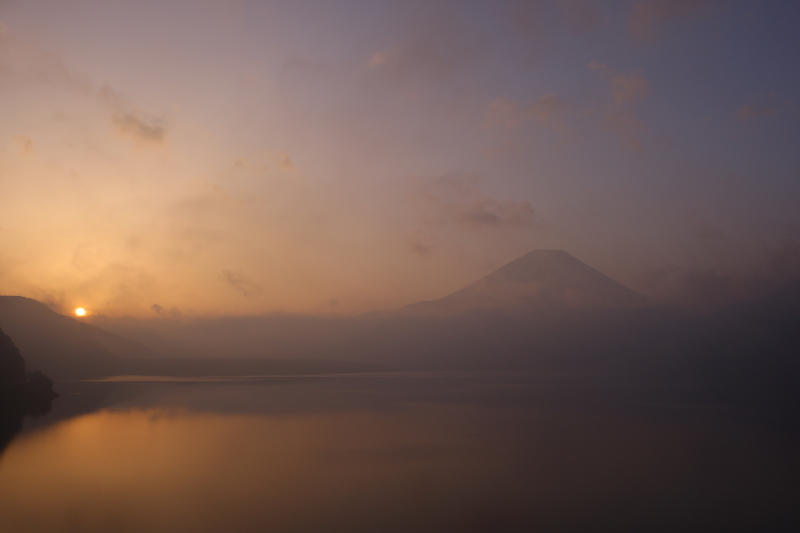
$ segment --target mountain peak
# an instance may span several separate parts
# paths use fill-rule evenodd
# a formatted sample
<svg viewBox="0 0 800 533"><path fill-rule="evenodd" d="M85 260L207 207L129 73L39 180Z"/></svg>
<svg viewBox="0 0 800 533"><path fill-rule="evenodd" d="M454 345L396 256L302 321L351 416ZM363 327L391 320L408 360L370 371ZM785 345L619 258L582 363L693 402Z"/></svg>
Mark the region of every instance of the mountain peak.
<svg viewBox="0 0 800 533"><path fill-rule="evenodd" d="M507 264L489 276L498 276L508 281L527 283L553 276L563 276L580 269L586 269L586 265L563 250L535 250Z"/></svg>
<svg viewBox="0 0 800 533"><path fill-rule="evenodd" d="M646 298L587 265L564 250L535 250L510 262L499 269L463 289L437 300L419 302L403 308L412 311L429 311L447 313L454 313L478 310L531 311L544 312L560 309L605 308L618 308L640 306L649 302Z"/></svg>

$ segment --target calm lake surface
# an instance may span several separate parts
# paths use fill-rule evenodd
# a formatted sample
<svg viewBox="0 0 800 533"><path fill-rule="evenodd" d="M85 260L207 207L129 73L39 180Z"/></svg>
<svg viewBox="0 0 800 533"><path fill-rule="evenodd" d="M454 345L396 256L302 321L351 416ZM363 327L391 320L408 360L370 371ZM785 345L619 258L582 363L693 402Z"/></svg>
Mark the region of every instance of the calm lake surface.
<svg viewBox="0 0 800 533"><path fill-rule="evenodd" d="M232 379L197 381L151 381L126 378L115 381L57 383L58 398L48 416L25 420L25 427L0 456L0 529L4 532L70 531L168 532L331 531L368 532L581 531L797 531L800 527L800 449L796 435L752 417L697 400L693 392L633 390L597 379L527 375L434 373Z"/></svg>

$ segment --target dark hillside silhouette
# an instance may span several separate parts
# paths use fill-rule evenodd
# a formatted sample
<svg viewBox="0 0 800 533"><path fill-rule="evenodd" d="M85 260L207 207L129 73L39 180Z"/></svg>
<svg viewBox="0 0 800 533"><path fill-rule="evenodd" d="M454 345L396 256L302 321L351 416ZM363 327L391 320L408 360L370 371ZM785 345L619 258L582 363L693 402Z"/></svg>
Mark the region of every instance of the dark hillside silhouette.
<svg viewBox="0 0 800 533"><path fill-rule="evenodd" d="M159 355L140 343L114 335L101 329L55 312L35 300L17 296L0 296L0 325L13 338L25 357L29 368L40 370L56 379L80 378L114 373L120 359L133 358L153 358Z"/></svg>
<svg viewBox="0 0 800 533"><path fill-rule="evenodd" d="M41 416L50 411L52 402L58 395L53 390L53 381L39 371L25 372L25 362L11 338L0 329L0 454L22 427L22 420L24 416Z"/></svg>
<svg viewBox="0 0 800 533"><path fill-rule="evenodd" d="M25 379L25 362L11 338L0 329L0 383L22 383Z"/></svg>

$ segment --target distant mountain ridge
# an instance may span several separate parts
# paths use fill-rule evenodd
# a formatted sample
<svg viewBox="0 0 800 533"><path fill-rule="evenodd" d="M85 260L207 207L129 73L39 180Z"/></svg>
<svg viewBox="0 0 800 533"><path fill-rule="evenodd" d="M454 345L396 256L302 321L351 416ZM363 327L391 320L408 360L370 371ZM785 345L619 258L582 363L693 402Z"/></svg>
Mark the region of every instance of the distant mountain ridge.
<svg viewBox="0 0 800 533"><path fill-rule="evenodd" d="M38 301L20 296L0 296L0 327L12 338L31 369L40 370L57 379L85 374L115 365L119 358L145 359L158 357L157 353L138 342L118 336L70 317L57 313Z"/></svg>
<svg viewBox="0 0 800 533"><path fill-rule="evenodd" d="M634 307L648 304L650 300L582 262L563 250L535 250L515 260L468 286L440 299L415 303L403 308L406 312L455 313L482 310L496 310L528 312L541 312L570 309L593 309Z"/></svg>
<svg viewBox="0 0 800 533"><path fill-rule="evenodd" d="M123 375L169 376L187 376L286 375L378 371L386 368L381 365L337 360L327 357L319 358L316 352L299 357L285 357L284 353L262 348L258 357L236 357L236 347L230 344L241 336L238 331L216 343L204 331L193 331L179 358L165 351L166 357L141 343L58 313L38 301L20 296L0 296L0 328L13 338L17 348L31 370L41 370L56 380L84 379ZM207 349L198 357L196 353L198 345L212 344L211 355Z"/></svg>

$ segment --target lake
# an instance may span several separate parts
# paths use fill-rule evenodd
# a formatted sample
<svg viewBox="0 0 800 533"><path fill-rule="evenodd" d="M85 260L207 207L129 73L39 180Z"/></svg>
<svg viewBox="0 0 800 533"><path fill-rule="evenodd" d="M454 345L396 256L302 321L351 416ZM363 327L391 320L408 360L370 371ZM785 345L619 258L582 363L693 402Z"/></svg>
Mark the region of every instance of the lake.
<svg viewBox="0 0 800 533"><path fill-rule="evenodd" d="M800 450L797 434L747 413L704 402L701 391L639 388L619 385L612 378L502 373L378 373L374 374L178 380L126 377L102 381L59 382L52 412L38 419L30 418L0 456L0 523L4 532L72 531L103 532L285 532L713 531L796 531L800 529Z"/></svg>

